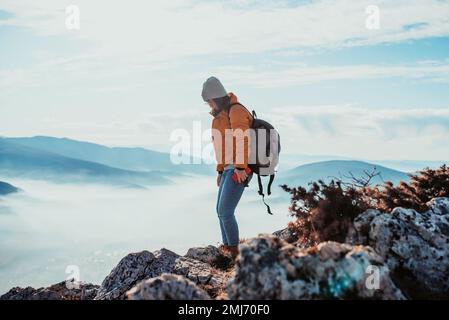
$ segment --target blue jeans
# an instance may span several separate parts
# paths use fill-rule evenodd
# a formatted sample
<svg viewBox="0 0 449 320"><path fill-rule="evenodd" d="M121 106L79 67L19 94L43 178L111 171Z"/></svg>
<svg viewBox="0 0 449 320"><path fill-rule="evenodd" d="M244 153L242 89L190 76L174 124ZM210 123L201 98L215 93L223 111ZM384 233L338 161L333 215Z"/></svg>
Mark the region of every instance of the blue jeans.
<svg viewBox="0 0 449 320"><path fill-rule="evenodd" d="M252 174L248 177L247 181L239 184L235 182L232 178L234 171L233 169L228 169L223 172L220 183L217 200L216 209L218 215L222 237L223 245L236 246L239 244L239 231L237 222L235 216L235 210L240 200L246 185L252 179Z"/></svg>

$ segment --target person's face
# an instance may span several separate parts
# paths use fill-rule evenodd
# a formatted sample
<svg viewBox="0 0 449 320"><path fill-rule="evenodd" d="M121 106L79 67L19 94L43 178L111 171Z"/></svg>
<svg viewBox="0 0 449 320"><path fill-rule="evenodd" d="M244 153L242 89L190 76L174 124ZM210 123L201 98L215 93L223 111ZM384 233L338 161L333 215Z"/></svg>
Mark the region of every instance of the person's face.
<svg viewBox="0 0 449 320"><path fill-rule="evenodd" d="M216 105L215 101L211 100L208 100L207 103L211 109L211 110L215 110L217 109L217 105Z"/></svg>

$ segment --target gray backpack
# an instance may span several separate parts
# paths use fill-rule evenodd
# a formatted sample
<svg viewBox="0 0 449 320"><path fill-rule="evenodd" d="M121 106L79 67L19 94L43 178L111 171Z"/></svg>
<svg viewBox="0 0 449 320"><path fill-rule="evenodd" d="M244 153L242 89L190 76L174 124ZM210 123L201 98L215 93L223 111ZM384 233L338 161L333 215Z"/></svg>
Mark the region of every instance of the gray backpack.
<svg viewBox="0 0 449 320"><path fill-rule="evenodd" d="M252 111L253 122L251 128L253 129L251 139L252 143L251 144L249 167L256 175L257 173L259 190L258 192L261 196L269 214L273 214L270 207L265 201L265 196L261 177L270 176L267 188L267 196L271 195L271 187L275 177L277 166L279 163L279 155L281 150L280 137L279 133L271 124L264 120L258 119L255 111ZM235 105L240 105L247 109L241 103L231 104L230 108Z"/></svg>

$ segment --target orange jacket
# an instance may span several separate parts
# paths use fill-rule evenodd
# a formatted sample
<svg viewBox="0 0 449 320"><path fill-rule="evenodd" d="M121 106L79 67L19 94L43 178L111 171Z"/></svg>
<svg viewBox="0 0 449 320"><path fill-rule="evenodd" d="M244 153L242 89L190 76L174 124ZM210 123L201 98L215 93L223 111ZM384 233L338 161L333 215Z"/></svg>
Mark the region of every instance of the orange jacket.
<svg viewBox="0 0 449 320"><path fill-rule="evenodd" d="M222 172L227 164L234 164L234 167L240 169L245 169L248 165L250 140L248 134L252 124L253 119L252 116L246 108L239 104L240 105L233 105L228 114L228 111L223 110L212 120L212 137L217 163L217 171ZM237 97L233 93L229 93L231 100L231 104L238 103ZM232 151L232 159L231 156L231 149ZM232 140L230 135L230 134L232 134Z"/></svg>

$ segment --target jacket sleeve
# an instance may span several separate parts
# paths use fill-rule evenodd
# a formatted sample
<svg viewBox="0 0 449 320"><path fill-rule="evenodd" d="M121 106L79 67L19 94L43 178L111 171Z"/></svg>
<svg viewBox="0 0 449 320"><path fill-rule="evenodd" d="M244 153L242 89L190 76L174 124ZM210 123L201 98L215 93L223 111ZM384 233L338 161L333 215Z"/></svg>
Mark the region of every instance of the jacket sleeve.
<svg viewBox="0 0 449 320"><path fill-rule="evenodd" d="M216 167L217 174L218 173L223 173L224 169L224 165L219 163L218 163Z"/></svg>
<svg viewBox="0 0 449 320"><path fill-rule="evenodd" d="M222 142L223 144L222 138L218 130L215 127L213 122L211 141L212 141L215 152L216 160L217 161L216 170L219 173L223 173L224 169L223 156L223 149Z"/></svg>
<svg viewBox="0 0 449 320"><path fill-rule="evenodd" d="M235 162L234 166L238 169L244 169L248 167L249 151L249 134L250 134L249 130L251 122L251 117L247 110L242 106L236 105L231 108L229 115L231 126L235 139L234 147L235 153Z"/></svg>

